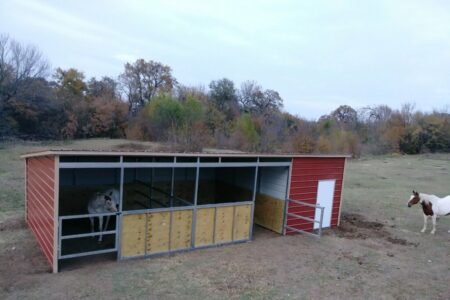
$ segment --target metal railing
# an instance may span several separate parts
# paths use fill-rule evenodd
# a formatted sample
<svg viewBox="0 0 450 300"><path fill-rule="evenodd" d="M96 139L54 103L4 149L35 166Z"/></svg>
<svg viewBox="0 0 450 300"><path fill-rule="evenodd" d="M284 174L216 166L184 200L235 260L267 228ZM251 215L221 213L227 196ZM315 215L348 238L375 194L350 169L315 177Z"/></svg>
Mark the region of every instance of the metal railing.
<svg viewBox="0 0 450 300"><path fill-rule="evenodd" d="M286 224L288 223L286 220L285 229L288 230L305 234L319 238L321 237L322 231L322 227L324 211L324 207L317 204L312 204L297 200L287 199L286 198L287 202L288 210L289 212L289 202L293 203L297 205L301 205L314 208L317 209L315 210L320 209L320 217L318 221L314 218L305 217L295 213L290 213L288 212L286 213L287 217L290 217L302 220L304 220L312 222L313 226L313 231L311 232L293 227ZM316 223L318 224L318 228L314 228ZM318 229L316 234L315 232L314 234L314 229Z"/></svg>
<svg viewBox="0 0 450 300"><path fill-rule="evenodd" d="M98 254L113 252L118 251L118 237L119 213L98 213L96 214L70 215L68 216L60 216L58 220L59 221L58 232L58 259L65 259L84 256ZM97 231L86 233L69 234L63 235L63 229L64 221L69 220L85 219L90 218L106 217L108 216L115 216L116 217L114 230L106 230L101 232ZM113 248L106 248L97 250L87 251L82 251L75 253L66 254L62 254L62 245L63 241L88 237L96 237L101 235L105 236L110 235L115 235L114 246ZM93 243L97 243L97 241L92 241Z"/></svg>

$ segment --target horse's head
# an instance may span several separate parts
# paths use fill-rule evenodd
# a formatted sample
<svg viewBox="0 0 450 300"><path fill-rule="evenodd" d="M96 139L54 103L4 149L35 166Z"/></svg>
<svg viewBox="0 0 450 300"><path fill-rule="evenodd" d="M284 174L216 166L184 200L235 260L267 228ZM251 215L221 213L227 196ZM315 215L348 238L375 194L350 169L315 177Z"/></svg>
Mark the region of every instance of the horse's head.
<svg viewBox="0 0 450 300"><path fill-rule="evenodd" d="M105 201L105 206L107 210L113 212L117 212L119 208L119 193L118 191L114 189L109 189L111 190L108 190L103 193L103 197Z"/></svg>
<svg viewBox="0 0 450 300"><path fill-rule="evenodd" d="M416 204L420 201L420 197L418 192L413 190L409 200L407 204L409 208L410 206L411 208L411 206Z"/></svg>

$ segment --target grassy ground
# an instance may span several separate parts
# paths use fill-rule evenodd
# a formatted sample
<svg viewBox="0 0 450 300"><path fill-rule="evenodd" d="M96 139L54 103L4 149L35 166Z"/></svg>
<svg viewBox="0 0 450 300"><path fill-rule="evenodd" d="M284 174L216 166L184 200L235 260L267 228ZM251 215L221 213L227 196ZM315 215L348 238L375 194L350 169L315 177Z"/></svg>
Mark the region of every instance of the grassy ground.
<svg viewBox="0 0 450 300"><path fill-rule="evenodd" d="M439 195L450 194L450 155L390 156L364 158L349 162L346 171L342 225L340 229L328 230L321 240L316 240L300 235L284 237L256 227L253 242L200 250L157 258L122 261L118 263L104 258L92 258L67 266L66 270L56 275L49 273L49 268L32 235L23 222L23 161L19 158L20 154L45 148L108 149L130 143L124 141L92 140L69 143L37 144L14 144L0 145L0 299L15 299L31 298L46 299L76 298L121 299L150 298L162 299L226 299L230 298L253 299L365 298L370 299L450 299L450 234L446 233L450 226L450 217L439 219L435 236L418 233L422 225L422 216L419 207L407 208L406 203L412 189ZM157 147L149 143L145 147Z"/></svg>

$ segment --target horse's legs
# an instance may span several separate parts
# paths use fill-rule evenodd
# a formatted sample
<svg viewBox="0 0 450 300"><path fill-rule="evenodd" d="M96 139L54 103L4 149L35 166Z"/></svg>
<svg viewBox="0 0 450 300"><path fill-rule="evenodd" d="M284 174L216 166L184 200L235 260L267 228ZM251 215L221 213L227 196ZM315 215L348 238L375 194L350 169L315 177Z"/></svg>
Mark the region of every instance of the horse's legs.
<svg viewBox="0 0 450 300"><path fill-rule="evenodd" d="M421 230L422 234L423 233L426 231L428 216L424 214L423 213L424 219L424 224L422 229Z"/></svg>
<svg viewBox="0 0 450 300"><path fill-rule="evenodd" d="M104 227L104 231L107 231L108 230L108 226L110 218L109 214L107 217L106 215L106 222Z"/></svg>
<svg viewBox="0 0 450 300"><path fill-rule="evenodd" d="M91 229L91 233L95 232L94 231L94 218L93 217L89 217L90 221Z"/></svg>
<svg viewBox="0 0 450 300"><path fill-rule="evenodd" d="M436 214L433 214L432 218L433 228L431 232L431 234L435 234L436 228Z"/></svg>
<svg viewBox="0 0 450 300"><path fill-rule="evenodd" d="M102 240L103 224L103 216L99 216L99 233L100 231L99 235L100 233L99 237L98 242L101 242Z"/></svg>

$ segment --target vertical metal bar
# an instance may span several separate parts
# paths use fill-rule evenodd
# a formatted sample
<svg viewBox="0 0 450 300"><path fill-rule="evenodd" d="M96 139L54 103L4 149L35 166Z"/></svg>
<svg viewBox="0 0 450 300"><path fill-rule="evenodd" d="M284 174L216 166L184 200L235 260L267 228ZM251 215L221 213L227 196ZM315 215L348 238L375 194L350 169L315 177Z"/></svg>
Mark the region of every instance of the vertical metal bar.
<svg viewBox="0 0 450 300"><path fill-rule="evenodd" d="M341 225L340 224L341 218L341 214L343 202L343 198L344 185L346 170L347 158L344 158L344 163L342 177L341 184L341 188L339 206L338 219L337 226ZM334 200L334 197L333 198ZM331 227L331 224L330 225Z"/></svg>
<svg viewBox="0 0 450 300"><path fill-rule="evenodd" d="M260 158L258 156L257 161L257 165L255 168L254 182L252 199L251 216L250 228L249 235L249 240L252 240L253 238L253 231L254 223L253 225L254 219L254 211L255 203L257 188L258 171L259 167Z"/></svg>
<svg viewBox="0 0 450 300"><path fill-rule="evenodd" d="M62 219L59 219L59 224L58 228L59 226L58 235L58 247L57 251L58 255L58 260L61 256L62 242L61 235L62 237Z"/></svg>
<svg viewBox="0 0 450 300"><path fill-rule="evenodd" d="M53 273L58 273L59 256L58 252L59 244L60 239L59 238L59 231L60 233L59 224L59 189L60 185L59 183L60 179L59 164L59 156L54 156L54 184L53 188L54 188L53 202L54 206L53 217L53 224L54 228L53 237ZM54 239L59 239L58 241Z"/></svg>
<svg viewBox="0 0 450 300"><path fill-rule="evenodd" d="M289 167L288 174L286 190L285 207L284 215L283 230L283 235L286 235L286 228L288 219L287 212L288 214L289 205L290 189L292 177L292 171L293 159L291 159L291 163Z"/></svg>
<svg viewBox="0 0 450 300"><path fill-rule="evenodd" d="M117 260L121 260L121 253L122 225L123 200L124 188L124 168L122 164L123 162L123 156L120 156L120 161L121 165L120 169L119 198L119 210L117 214L116 215L116 225L115 232L116 230L115 247L118 252L117 256Z"/></svg>
<svg viewBox="0 0 450 300"><path fill-rule="evenodd" d="M198 193L199 178L200 164L200 157L197 157L196 177L195 181L194 198L193 217L192 221L191 242L191 248L195 248L196 230L197 213Z"/></svg>
<svg viewBox="0 0 450 300"><path fill-rule="evenodd" d="M322 232L323 214L324 216L324 207L320 207L321 211L320 221L319 226L319 237L321 236Z"/></svg>
<svg viewBox="0 0 450 300"><path fill-rule="evenodd" d="M171 181L171 182L170 201L169 199L170 203L170 207L173 207L174 191L175 170L174 166L173 168L172 166ZM176 157L174 157L174 163L176 163Z"/></svg>

